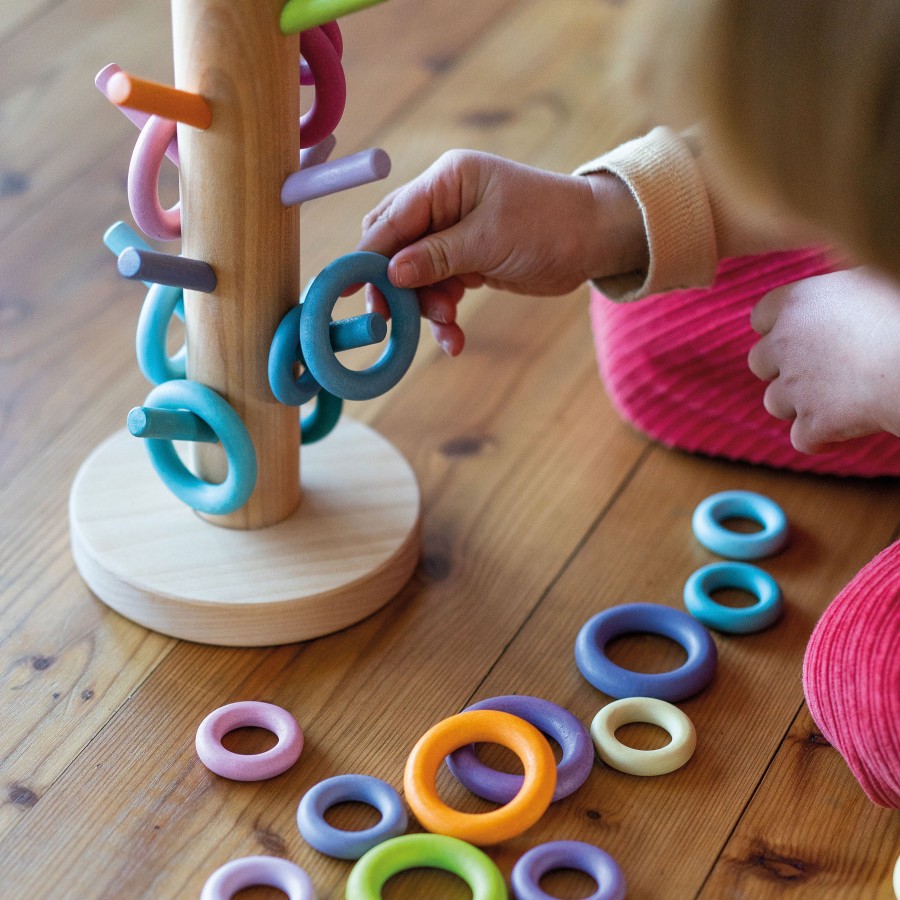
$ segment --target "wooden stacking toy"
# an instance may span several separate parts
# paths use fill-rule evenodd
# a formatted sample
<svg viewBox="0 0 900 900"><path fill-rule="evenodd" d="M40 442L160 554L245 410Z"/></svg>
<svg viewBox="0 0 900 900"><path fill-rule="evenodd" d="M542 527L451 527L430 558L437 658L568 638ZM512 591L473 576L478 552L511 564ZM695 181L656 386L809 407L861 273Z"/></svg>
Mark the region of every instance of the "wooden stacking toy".
<svg viewBox="0 0 900 900"><path fill-rule="evenodd" d="M136 338L139 367L155 388L128 416L128 427L105 440L82 465L71 491L70 514L72 549L79 571L96 596L128 618L168 635L217 645L256 646L302 641L348 626L386 604L410 578L419 556L420 500L417 480L405 458L387 440L359 422L340 417L342 399L368 399L389 390L407 371L418 344L420 321L415 294L393 288L386 278L386 258L355 252L334 261L300 294L300 203L386 177L391 161L378 148L330 161L347 96L338 17L375 4L372 0L172 0L175 87L149 82L110 63L97 75L97 88L141 129L128 175L129 201L136 224L151 240L181 240L180 253L158 251L125 223L115 223L104 237L123 276L148 285ZM346 287L373 282L387 295L391 326L377 313L332 321L333 308ZM156 182L165 156L179 167L181 202L169 210L161 206ZM344 366L339 355L346 349L384 342L378 362L363 371ZM184 317L185 348L170 356L165 340L172 315ZM300 84L314 88L313 107L300 119ZM301 421L297 407L309 401L316 405Z"/></svg>

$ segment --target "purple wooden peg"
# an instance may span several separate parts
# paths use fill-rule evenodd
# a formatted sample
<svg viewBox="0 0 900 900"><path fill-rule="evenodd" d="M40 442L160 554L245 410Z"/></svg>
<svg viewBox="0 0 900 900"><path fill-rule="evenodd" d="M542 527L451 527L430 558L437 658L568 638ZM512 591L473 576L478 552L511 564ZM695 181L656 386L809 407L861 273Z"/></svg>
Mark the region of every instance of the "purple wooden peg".
<svg viewBox="0 0 900 900"><path fill-rule="evenodd" d="M353 155L317 165L289 175L282 186L281 200L286 207L386 178L390 172L391 160L387 153L380 149L370 149Z"/></svg>
<svg viewBox="0 0 900 900"><path fill-rule="evenodd" d="M118 270L123 277L135 280L141 280L209 293L215 290L217 283L217 278L213 269L204 261L131 247L120 252L118 259Z"/></svg>
<svg viewBox="0 0 900 900"><path fill-rule="evenodd" d="M112 76L123 71L116 63L110 63L98 72L95 78L95 84L99 91L108 99L107 86ZM142 129L151 116L147 113L124 106L117 107L138 129ZM165 155L178 167L179 163L177 136L170 141Z"/></svg>

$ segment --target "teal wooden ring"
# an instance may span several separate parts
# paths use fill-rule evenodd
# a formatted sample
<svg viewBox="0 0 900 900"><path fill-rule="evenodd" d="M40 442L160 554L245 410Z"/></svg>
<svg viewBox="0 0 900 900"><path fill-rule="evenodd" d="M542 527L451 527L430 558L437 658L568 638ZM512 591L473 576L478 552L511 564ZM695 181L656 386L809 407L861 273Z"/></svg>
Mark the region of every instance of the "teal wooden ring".
<svg viewBox="0 0 900 900"><path fill-rule="evenodd" d="M385 841L372 848L354 866L347 881L345 897L349 900L381 900L383 886L392 876L408 869L424 867L436 868L453 873L466 881L472 893L472 900L507 900L508 894L503 876L493 861L481 850L457 838L435 834L407 834Z"/></svg>
<svg viewBox="0 0 900 900"><path fill-rule="evenodd" d="M775 579L759 567L744 562L720 562L707 565L699 569L688 578L684 588L684 600L686 609L698 620L709 627L721 632L737 634L753 633L769 627L781 616L783 609L782 593ZM712 592L724 588L733 588L747 591L757 597L757 602L749 607L733 608L717 603L711 596Z"/></svg>
<svg viewBox="0 0 900 900"><path fill-rule="evenodd" d="M225 480L219 484L207 482L194 475L184 466L174 448L172 441L159 439L149 439L145 441L152 464L165 484L174 495L195 510L212 515L220 515L232 512L244 505L252 494L257 478L257 459L249 433L238 415L226 401L208 386L189 380L172 380L155 387L146 398L145 406L176 410L186 409L203 419L216 433L228 459L229 467Z"/></svg>
<svg viewBox="0 0 900 900"><path fill-rule="evenodd" d="M154 283L148 291L140 313L136 333L136 355L139 368L149 382L157 385L175 379L184 379L186 375L186 349L183 345L172 357L168 356L166 345L167 334L170 322L183 300L183 289Z"/></svg>
<svg viewBox="0 0 900 900"><path fill-rule="evenodd" d="M336 427L342 413L343 400L320 388L314 399L314 408L301 418L301 444L306 445L314 443L324 438Z"/></svg>
<svg viewBox="0 0 900 900"><path fill-rule="evenodd" d="M758 559L772 555L784 548L789 538L787 517L780 506L770 498L754 492L742 490L731 490L717 493L706 498L696 508L692 516L692 527L697 540L708 549L724 557L742 560ZM733 517L747 518L759 524L762 530L758 532L744 533L733 531L725 527L722 522Z"/></svg>
<svg viewBox="0 0 900 900"><path fill-rule="evenodd" d="M385 393L401 380L411 364L417 349L420 331L420 309L415 291L395 287L387 278L388 258L376 253L360 251L341 256L331 263L316 276L307 288L300 325L300 338L303 357L314 378L329 392L346 400L368 400ZM359 371L346 368L339 361L331 345L329 329L333 309L344 290L354 284L372 283L385 295L391 313L392 325L386 350L371 367Z"/></svg>
<svg viewBox="0 0 900 900"><path fill-rule="evenodd" d="M282 404L290 406L300 406L312 399L319 391L321 386L316 380L306 365L300 348L299 331L303 306L299 305L291 308L281 321L273 337L268 358L268 374L270 386L275 397ZM298 362L304 365L304 371L296 380L293 375L293 365Z"/></svg>

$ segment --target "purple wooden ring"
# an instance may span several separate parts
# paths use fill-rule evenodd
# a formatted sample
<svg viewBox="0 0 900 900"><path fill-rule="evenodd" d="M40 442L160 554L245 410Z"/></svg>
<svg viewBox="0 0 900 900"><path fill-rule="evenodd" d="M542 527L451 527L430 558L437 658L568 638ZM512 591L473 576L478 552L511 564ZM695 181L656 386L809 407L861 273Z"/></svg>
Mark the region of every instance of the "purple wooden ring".
<svg viewBox="0 0 900 900"><path fill-rule="evenodd" d="M509 695L488 699L469 706L465 711L486 709L509 713L525 720L559 743L564 753L557 767L557 784L552 798L554 802L570 795L585 782L591 771L594 758L594 748L587 728L573 715L561 706L541 698L521 695ZM448 768L467 789L486 800L506 805L519 793L523 784L523 776L493 770L478 759L472 744L460 748L447 757Z"/></svg>
<svg viewBox="0 0 900 900"><path fill-rule="evenodd" d="M717 651L713 639L700 622L684 611L655 603L631 603L613 607L596 614L583 625L575 642L575 659L580 672L593 686L614 698L650 697L676 703L698 693L708 685L714 676L717 664ZM664 636L679 643L686 651L688 659L682 666L670 671L659 673L641 673L617 666L605 654L606 645L616 637L635 633L648 633Z"/></svg>
<svg viewBox="0 0 900 900"><path fill-rule="evenodd" d="M552 870L566 868L578 870L594 878L598 885L597 890L584 900L624 900L626 893L623 873L613 857L598 847L581 841L561 840L538 845L527 852L516 862L511 874L511 886L515 900L554 900L553 896L539 888L540 879Z"/></svg>
<svg viewBox="0 0 900 900"><path fill-rule="evenodd" d="M343 41L341 32L338 24L335 20L318 26L328 37L341 59L343 54ZM300 84L304 86L310 86L315 84L315 80L314 75L305 61L301 59L300 66Z"/></svg>
<svg viewBox="0 0 900 900"><path fill-rule="evenodd" d="M312 882L305 871L293 863L285 859L265 856L253 856L233 860L220 867L209 877L201 893L200 900L229 900L238 892L253 886L266 886L273 887L285 892L290 900L315 900L315 893Z"/></svg>
<svg viewBox="0 0 900 900"><path fill-rule="evenodd" d="M315 81L315 97L311 108L300 120L300 147L307 148L316 145L332 134L342 118L346 101L346 80L340 57L331 41L320 26L301 33L301 51L309 66Z"/></svg>
<svg viewBox="0 0 900 900"><path fill-rule="evenodd" d="M272 704L256 701L241 701L223 706L208 715L201 723L197 731L195 744L198 755L207 768L223 777L239 781L256 781L271 778L281 774L293 765L299 757L304 745L303 733L294 717L284 709ZM229 732L241 727L259 727L270 731L277 736L278 742L274 747L262 753L249 755L233 753L222 746L222 738Z"/></svg>
<svg viewBox="0 0 900 900"><path fill-rule="evenodd" d="M141 131L134 149L128 172L128 195L130 207L135 221L147 236L163 241L176 240L181 236L181 219L180 202L168 210L163 209L158 198L158 180L163 158L171 141L176 134L176 122L152 115Z"/></svg>

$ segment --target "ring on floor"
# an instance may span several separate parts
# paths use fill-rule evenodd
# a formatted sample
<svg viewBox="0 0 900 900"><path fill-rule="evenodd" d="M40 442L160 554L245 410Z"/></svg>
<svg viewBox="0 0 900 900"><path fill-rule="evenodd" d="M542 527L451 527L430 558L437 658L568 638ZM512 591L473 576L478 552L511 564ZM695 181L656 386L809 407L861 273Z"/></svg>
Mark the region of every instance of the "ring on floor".
<svg viewBox="0 0 900 900"><path fill-rule="evenodd" d="M725 633L746 634L763 630L773 624L782 615L783 603L781 591L775 579L759 567L746 563L729 561L710 564L699 569L688 578L683 593L685 606L689 612L706 626ZM717 603L711 596L714 591L727 588L738 589L749 592L757 598L757 602L748 607L734 608Z"/></svg>
<svg viewBox="0 0 900 900"><path fill-rule="evenodd" d="M202 890L200 900L229 900L237 893L247 888L258 886L272 887L285 892L290 900L315 900L315 893L312 882L305 871L288 860L269 856L251 856L230 861L218 869L209 877Z"/></svg>
<svg viewBox="0 0 900 900"><path fill-rule="evenodd" d="M692 517L692 527L697 540L708 549L724 557L742 560L758 559L775 554L786 545L788 538L788 524L785 514L779 505L764 495L748 491L735 490L722 492L709 496L697 506ZM761 526L761 532L741 533L725 528L721 523L730 518L744 518L755 522Z"/></svg>
<svg viewBox="0 0 900 900"><path fill-rule="evenodd" d="M511 884L515 900L553 900L553 896L540 889L540 879L554 869L574 869L594 878L599 888L584 900L624 900L626 895L624 875L613 857L595 845L573 840L559 840L538 845L527 851L516 863L511 874Z"/></svg>

